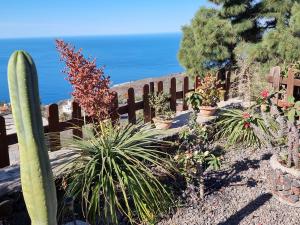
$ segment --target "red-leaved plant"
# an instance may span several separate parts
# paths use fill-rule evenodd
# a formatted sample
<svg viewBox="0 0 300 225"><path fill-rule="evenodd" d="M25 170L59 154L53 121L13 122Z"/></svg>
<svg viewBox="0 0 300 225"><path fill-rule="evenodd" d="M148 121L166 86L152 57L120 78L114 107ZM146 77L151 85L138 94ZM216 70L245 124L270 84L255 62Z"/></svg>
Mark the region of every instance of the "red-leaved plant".
<svg viewBox="0 0 300 225"><path fill-rule="evenodd" d="M74 46L67 43L62 40L56 40L56 48L60 55L61 60L65 62L66 68L62 71L67 75L66 80L69 81L73 88L72 95L75 101L80 105L87 115L98 120L102 120L108 118L110 106L112 101L114 97L114 93L109 89L110 81L110 77L104 74L103 67L97 69L96 63L96 59L85 58L82 53L82 48L76 51Z"/></svg>

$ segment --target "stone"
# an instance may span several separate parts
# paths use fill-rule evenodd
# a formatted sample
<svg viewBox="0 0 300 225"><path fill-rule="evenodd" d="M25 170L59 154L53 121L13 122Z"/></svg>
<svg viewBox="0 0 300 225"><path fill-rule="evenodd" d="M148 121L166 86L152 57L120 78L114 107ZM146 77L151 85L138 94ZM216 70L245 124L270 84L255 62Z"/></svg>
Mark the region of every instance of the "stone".
<svg viewBox="0 0 300 225"><path fill-rule="evenodd" d="M283 186L281 185L276 185L276 190L278 191L282 191L283 190Z"/></svg>
<svg viewBox="0 0 300 225"><path fill-rule="evenodd" d="M293 180L292 185L293 187L300 188L300 181L297 180Z"/></svg>
<svg viewBox="0 0 300 225"><path fill-rule="evenodd" d="M299 200L299 196L294 195L290 195L288 199L289 202L293 203L297 203Z"/></svg>
<svg viewBox="0 0 300 225"><path fill-rule="evenodd" d="M283 179L283 189L286 190L286 191L291 189L291 179L290 179L286 176L284 176Z"/></svg>
<svg viewBox="0 0 300 225"><path fill-rule="evenodd" d="M289 196L290 194L290 192L288 191L280 191L279 194L283 196Z"/></svg>
<svg viewBox="0 0 300 225"><path fill-rule="evenodd" d="M296 187L292 186L291 190L293 194L299 196L300 194L300 188L298 187Z"/></svg>

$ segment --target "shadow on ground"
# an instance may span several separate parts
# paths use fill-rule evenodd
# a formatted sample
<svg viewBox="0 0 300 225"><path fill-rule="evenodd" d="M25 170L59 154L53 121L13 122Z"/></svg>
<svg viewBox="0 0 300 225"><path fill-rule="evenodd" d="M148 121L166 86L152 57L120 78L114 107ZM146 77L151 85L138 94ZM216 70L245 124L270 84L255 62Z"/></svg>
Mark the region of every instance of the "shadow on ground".
<svg viewBox="0 0 300 225"><path fill-rule="evenodd" d="M267 193L266 193L259 196L244 207L238 211L233 215L229 217L226 221L220 223L217 225L237 225L246 217L252 213L265 204L265 203L271 199L272 195L273 194Z"/></svg>

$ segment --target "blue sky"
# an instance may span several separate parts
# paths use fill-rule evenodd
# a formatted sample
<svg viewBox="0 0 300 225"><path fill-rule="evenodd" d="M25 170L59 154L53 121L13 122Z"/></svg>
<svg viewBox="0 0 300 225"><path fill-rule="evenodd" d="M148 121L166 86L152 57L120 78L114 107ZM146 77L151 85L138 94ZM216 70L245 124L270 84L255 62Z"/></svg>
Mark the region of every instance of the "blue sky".
<svg viewBox="0 0 300 225"><path fill-rule="evenodd" d="M61 36L96 35L123 34L151 33L174 32L180 31L181 26L188 23L200 6L208 5L207 0L48 0L1 0L0 7L0 38L38 37Z"/></svg>

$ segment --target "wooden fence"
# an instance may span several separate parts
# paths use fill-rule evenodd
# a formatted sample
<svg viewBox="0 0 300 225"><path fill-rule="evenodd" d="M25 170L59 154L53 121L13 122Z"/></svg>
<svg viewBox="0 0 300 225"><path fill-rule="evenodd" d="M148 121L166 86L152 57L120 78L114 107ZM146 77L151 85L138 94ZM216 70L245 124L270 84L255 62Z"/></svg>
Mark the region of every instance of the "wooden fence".
<svg viewBox="0 0 300 225"><path fill-rule="evenodd" d="M113 121L118 120L121 115L128 114L128 122L132 123L136 123L137 121L136 111L143 110L143 118L145 123L150 122L154 116L154 110L150 108L149 101L149 94L157 91L158 93L164 91L164 85L163 81L159 81L156 86L154 82L144 85L142 99L141 101L135 101L135 91L132 87L128 89L128 95L127 104L123 105L119 105L118 98L118 94L116 94L111 106L111 111L110 116ZM55 143L50 142L49 146L51 151L57 150L57 146L60 146L60 132L72 129L73 134L75 136L82 136L83 119L80 106L76 102L72 102L72 116L70 120L61 122L59 118L59 110L57 104L52 104L48 106L48 125L44 127L44 133L54 133L59 135L55 139ZM192 88L189 87L189 77L183 77L182 87L182 91L177 91L177 82L176 78L171 78L169 90L170 98L169 100L170 104L170 109L175 112L178 110L177 100L182 98L181 110L183 111L188 109L187 103L184 97L187 93L193 90L200 85L200 78L197 77ZM4 117L0 116L0 168L5 167L10 165L9 154L9 145L17 144L18 142L16 133L6 134L6 126ZM222 74L218 73L217 75L219 79L224 81L222 85L228 95L229 89L229 73ZM74 127L79 127L75 129L73 129Z"/></svg>
<svg viewBox="0 0 300 225"><path fill-rule="evenodd" d="M288 97L293 96L294 96L296 100L300 100L300 79L295 77L295 73L293 69L289 69L287 75L287 77L283 77L281 74L281 68L277 66L278 67L274 67L270 70L270 74L267 76L267 80L270 85L270 86L275 92L279 92L280 90L285 89L285 95L279 94L276 95L275 103L279 105L279 106L283 106L287 101Z"/></svg>

